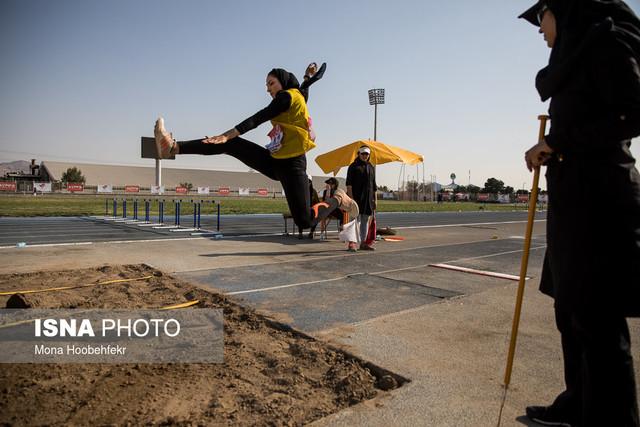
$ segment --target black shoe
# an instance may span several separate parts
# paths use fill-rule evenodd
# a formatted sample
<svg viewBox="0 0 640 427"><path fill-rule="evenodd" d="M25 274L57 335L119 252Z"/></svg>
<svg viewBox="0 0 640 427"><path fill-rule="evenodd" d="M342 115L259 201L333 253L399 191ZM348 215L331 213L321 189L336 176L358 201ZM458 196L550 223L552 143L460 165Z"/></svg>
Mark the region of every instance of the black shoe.
<svg viewBox="0 0 640 427"><path fill-rule="evenodd" d="M552 406L532 406L526 407L526 415L532 420L540 424L554 426L577 426L576 421L569 415L557 409L551 405Z"/></svg>

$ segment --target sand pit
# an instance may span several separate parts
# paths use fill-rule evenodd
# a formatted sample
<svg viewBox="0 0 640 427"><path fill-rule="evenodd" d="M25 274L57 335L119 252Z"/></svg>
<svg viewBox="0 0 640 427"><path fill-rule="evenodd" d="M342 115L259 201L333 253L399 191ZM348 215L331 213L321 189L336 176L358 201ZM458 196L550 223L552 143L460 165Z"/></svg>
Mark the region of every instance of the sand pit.
<svg viewBox="0 0 640 427"><path fill-rule="evenodd" d="M133 424L188 425L303 425L355 404L374 398L381 399L386 394L381 390L395 387L401 380L344 352L291 330L227 297L161 273L145 265L126 265L77 270L51 271L0 276L0 293L99 283L104 281L152 276L148 279L28 294L9 303L37 308L141 308L154 309L199 300L196 306L181 309L224 308L224 364L0 364L0 425L53 425L84 424L115 425ZM5 307L11 295L2 295L0 299L0 307Z"/></svg>

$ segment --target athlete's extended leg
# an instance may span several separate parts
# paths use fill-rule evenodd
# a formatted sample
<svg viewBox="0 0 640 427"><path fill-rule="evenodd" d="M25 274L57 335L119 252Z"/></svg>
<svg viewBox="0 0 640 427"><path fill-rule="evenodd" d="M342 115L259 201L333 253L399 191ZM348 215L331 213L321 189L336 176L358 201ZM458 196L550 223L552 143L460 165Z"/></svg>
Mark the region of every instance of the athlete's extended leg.
<svg viewBox="0 0 640 427"><path fill-rule="evenodd" d="M203 139L177 142L179 154L191 154L212 155L227 154L239 160L251 168L274 180L278 179L274 173L273 166L273 159L267 149L240 137L229 139L226 143L219 144L205 143L201 141Z"/></svg>
<svg viewBox="0 0 640 427"><path fill-rule="evenodd" d="M337 208L340 203L338 199L334 197L309 207L310 201L308 193L308 179L306 175L293 176L282 182L285 193L294 222L300 227L305 228L313 228L323 219L330 215L333 210Z"/></svg>

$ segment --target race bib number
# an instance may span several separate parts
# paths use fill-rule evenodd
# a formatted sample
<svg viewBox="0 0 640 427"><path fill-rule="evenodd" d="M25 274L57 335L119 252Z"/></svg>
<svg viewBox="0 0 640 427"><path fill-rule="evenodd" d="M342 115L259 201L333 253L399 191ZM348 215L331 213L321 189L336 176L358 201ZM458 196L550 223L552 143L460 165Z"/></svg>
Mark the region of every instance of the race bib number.
<svg viewBox="0 0 640 427"><path fill-rule="evenodd" d="M268 135L271 139L271 142L265 146L271 153L276 152L282 148L281 142L283 137L283 133L281 128L279 124L276 124L273 128Z"/></svg>
<svg viewBox="0 0 640 427"><path fill-rule="evenodd" d="M311 141L315 142L316 136L315 131L313 130L312 121L312 120L309 116L308 121L309 137Z"/></svg>

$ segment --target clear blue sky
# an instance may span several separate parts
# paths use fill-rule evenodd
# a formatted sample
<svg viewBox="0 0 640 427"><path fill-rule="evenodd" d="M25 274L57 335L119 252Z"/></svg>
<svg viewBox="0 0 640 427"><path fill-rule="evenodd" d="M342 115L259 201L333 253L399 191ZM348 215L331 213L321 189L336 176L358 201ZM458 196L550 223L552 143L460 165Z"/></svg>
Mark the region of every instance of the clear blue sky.
<svg viewBox="0 0 640 427"><path fill-rule="evenodd" d="M154 166L154 160L140 158L140 136L152 136L154 121L161 115L176 139L193 139L222 133L268 104L265 82L267 72L274 67L284 68L301 77L308 62L328 63L325 77L311 88L309 107L319 146L307 154L310 174L324 175L314 161L318 155L357 140L373 138L374 107L368 105L368 89L386 88L386 104L378 107L378 140L425 155L426 182L434 174L439 182L447 185L451 172L457 175L456 183L477 185L493 176L516 188L530 187L532 178L523 161L525 151L537 141L538 115L548 111L533 88L535 73L547 63L549 50L535 27L517 18L534 0L380 1L376 0L272 1L29 0L1 0L0 9L0 161L39 160ZM248 171L247 167L227 156L181 156L177 161L163 161L165 167ZM401 180L399 163L378 166L378 183L395 189ZM268 142L269 123L246 134L246 138L262 145ZM406 167L405 179L423 179L423 165ZM639 13L639 0L627 1ZM638 141L633 141L636 159L640 156Z"/></svg>

